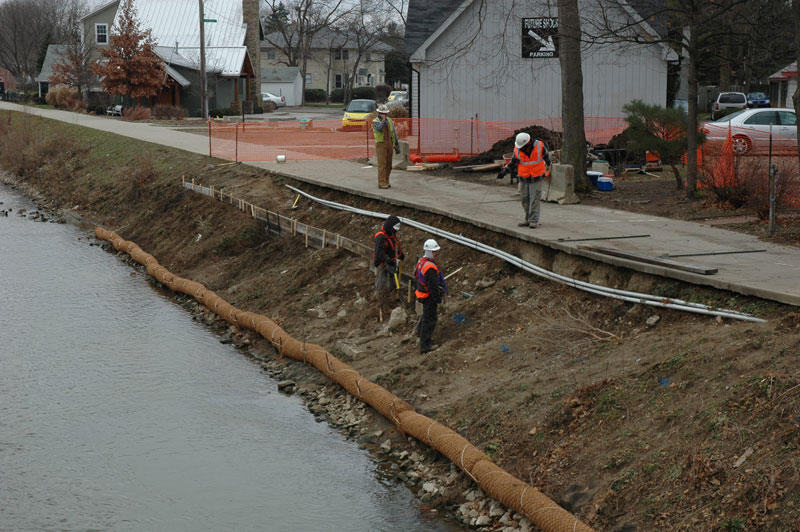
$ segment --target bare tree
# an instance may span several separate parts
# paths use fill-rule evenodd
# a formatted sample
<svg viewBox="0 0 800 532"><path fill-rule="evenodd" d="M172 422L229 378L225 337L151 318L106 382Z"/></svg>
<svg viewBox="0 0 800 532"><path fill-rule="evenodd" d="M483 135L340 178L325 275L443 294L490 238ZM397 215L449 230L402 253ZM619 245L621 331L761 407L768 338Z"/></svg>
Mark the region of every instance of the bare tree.
<svg viewBox="0 0 800 532"><path fill-rule="evenodd" d="M347 29L351 45L350 52L350 69L345 78L344 91L345 101L351 99L358 76L362 58L384 38L388 26L392 18L392 14L382 6L381 0L360 0L343 20L343 24Z"/></svg>
<svg viewBox="0 0 800 532"><path fill-rule="evenodd" d="M730 46L746 38L747 33L740 30L751 26L753 11L746 7L762 0L719 0L712 2L698 2L694 0L673 0L669 2L642 2L634 12L627 0L605 0L605 4L599 4L591 14L583 18L584 39L593 43L617 44L664 45L680 51L688 61L688 112L686 193L688 198L694 198L697 188L697 171L698 121L697 117L698 69L711 57L728 62ZM666 32L662 35L654 31L642 31L650 26L649 21L667 21L679 31Z"/></svg>
<svg viewBox="0 0 800 532"><path fill-rule="evenodd" d="M326 75L326 104L330 103L331 81L331 74L333 69L334 59L336 51L344 48L348 43L348 35L334 30L328 30L320 35L319 41L325 44L327 52L324 56L313 56L313 60L319 64L325 69Z"/></svg>
<svg viewBox="0 0 800 532"><path fill-rule="evenodd" d="M24 85L31 85L40 68L39 60L41 51L49 44L65 42L69 35L74 32L74 27L86 9L84 0L8 0L0 4L0 65L8 70Z"/></svg>
<svg viewBox="0 0 800 532"><path fill-rule="evenodd" d="M408 0L382 0L383 3L394 13L399 17L404 27L406 25L408 5Z"/></svg>
<svg viewBox="0 0 800 532"><path fill-rule="evenodd" d="M49 81L54 85L60 84L75 87L84 100L88 104L88 90L97 79L93 72L93 66L95 62L95 47L90 44L85 45L77 35L64 46L61 59L52 65L53 72Z"/></svg>
<svg viewBox="0 0 800 532"><path fill-rule="evenodd" d="M287 3L276 0L266 0L267 10L263 23L268 33L264 36L266 41L284 54L286 59L280 61L289 66L299 66L303 79L303 91L302 104L305 104L306 73L315 35L324 29L329 28L348 12L342 7L346 0L294 0Z"/></svg>

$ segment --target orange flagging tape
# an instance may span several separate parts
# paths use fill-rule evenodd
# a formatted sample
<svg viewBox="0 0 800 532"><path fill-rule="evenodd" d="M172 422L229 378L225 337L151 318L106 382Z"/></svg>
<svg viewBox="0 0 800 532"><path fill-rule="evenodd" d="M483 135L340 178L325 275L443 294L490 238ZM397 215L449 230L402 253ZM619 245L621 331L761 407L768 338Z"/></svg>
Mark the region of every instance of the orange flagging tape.
<svg viewBox="0 0 800 532"><path fill-rule="evenodd" d="M501 503L525 516L544 532L592 532L591 528L551 500L537 489L514 477L495 464L482 452L454 431L417 412L407 403L379 385L365 379L350 366L341 361L320 346L295 340L270 319L254 313L239 310L199 283L175 276L158 263L154 257L146 253L133 242L126 241L113 232L97 226L95 236L112 244L115 249L126 252L137 262L145 266L148 275L160 280L174 291L189 295L222 318L237 327L253 330L269 341L282 355L311 364L354 396L368 404L394 423L401 432L410 435L446 456L473 479L484 492Z"/></svg>

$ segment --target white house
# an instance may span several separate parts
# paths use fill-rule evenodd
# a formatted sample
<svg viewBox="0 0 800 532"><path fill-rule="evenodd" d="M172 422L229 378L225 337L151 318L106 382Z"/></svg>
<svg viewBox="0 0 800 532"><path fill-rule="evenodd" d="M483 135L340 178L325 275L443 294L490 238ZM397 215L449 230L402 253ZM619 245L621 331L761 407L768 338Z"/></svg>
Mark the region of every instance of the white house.
<svg viewBox="0 0 800 532"><path fill-rule="evenodd" d="M558 56L558 12L555 2L519 2L512 0L410 0L405 43L412 67L411 97L412 116L425 118L476 119L484 121L517 121L530 119L557 118L561 117L561 74ZM586 117L622 117L622 106L637 98L651 104L666 105L668 62L677 60L675 53L663 44L646 45L585 45L582 50L584 113ZM578 0L582 18L597 16L598 0ZM626 22L637 14L630 9L619 9L613 14ZM640 22L636 29L643 34L658 35L647 22Z"/></svg>
<svg viewBox="0 0 800 532"><path fill-rule="evenodd" d="M302 75L299 67L289 67L271 66L261 68L261 91L284 97L287 106L299 106L302 102Z"/></svg>

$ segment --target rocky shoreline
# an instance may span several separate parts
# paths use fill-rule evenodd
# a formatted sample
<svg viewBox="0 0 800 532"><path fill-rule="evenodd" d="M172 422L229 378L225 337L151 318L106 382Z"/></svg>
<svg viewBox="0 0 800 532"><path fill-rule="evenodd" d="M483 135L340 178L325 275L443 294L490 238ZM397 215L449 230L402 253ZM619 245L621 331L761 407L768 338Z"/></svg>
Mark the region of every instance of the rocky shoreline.
<svg viewBox="0 0 800 532"><path fill-rule="evenodd" d="M359 445L373 456L387 478L404 485L413 492L430 512L440 512L466 526L480 531L527 532L535 530L534 525L520 514L506 508L477 489L469 477L437 452L414 439L402 436L389 421L384 419L371 408L329 381L312 367L288 358L275 358L273 346L250 331L236 329L188 296L175 295L175 299L198 321L213 329L220 337L221 343L234 345L241 353L260 362L261 369L272 378L281 393L299 396L318 422L324 422ZM143 272L143 267L131 260L130 264ZM112 246L104 244L105 249L116 252ZM151 283L167 288L151 278Z"/></svg>

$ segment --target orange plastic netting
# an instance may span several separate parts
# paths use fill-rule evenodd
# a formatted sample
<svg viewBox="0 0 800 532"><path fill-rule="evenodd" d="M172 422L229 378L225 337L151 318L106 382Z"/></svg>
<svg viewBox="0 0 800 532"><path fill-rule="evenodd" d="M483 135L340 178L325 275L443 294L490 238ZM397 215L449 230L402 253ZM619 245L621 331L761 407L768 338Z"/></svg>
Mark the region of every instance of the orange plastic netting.
<svg viewBox="0 0 800 532"><path fill-rule="evenodd" d="M366 158L374 155L374 141L371 128L364 125L343 126L342 120L310 120L306 121L223 123L209 121L209 151L211 156L242 162L275 161L278 155L283 155L288 160L321 160ZM558 132L562 131L561 118L518 121L493 121L436 119L428 118L395 118L394 120L399 137L408 142L411 153L426 154L457 154L465 156L481 153L490 149L495 142L508 138L518 129L536 125ZM587 141L593 144L606 143L625 128L624 118L589 118L585 119Z"/></svg>
<svg viewBox="0 0 800 532"><path fill-rule="evenodd" d="M410 435L446 456L467 474L490 496L525 516L545 532L592 532L591 528L555 503L537 489L510 475L495 464L482 452L457 433L433 420L414 411L410 405L379 385L365 379L354 369L341 361L320 346L298 341L289 335L273 321L261 315L239 310L199 283L175 276L133 242L124 240L118 234L96 226L95 236L112 244L115 249L128 253L132 259L146 267L147 273L176 292L187 294L236 327L253 330L269 341L281 355L309 363L353 395L374 408L393 423L404 433Z"/></svg>
<svg viewBox="0 0 800 532"><path fill-rule="evenodd" d="M703 127L707 136L706 142L698 151L698 167L702 175L698 183L698 188L727 189L742 188L760 197L769 197L770 164L774 165L776 177L776 195L778 202L800 208L800 168L798 164L797 141L794 137L767 131L737 127L722 127L706 123Z"/></svg>

